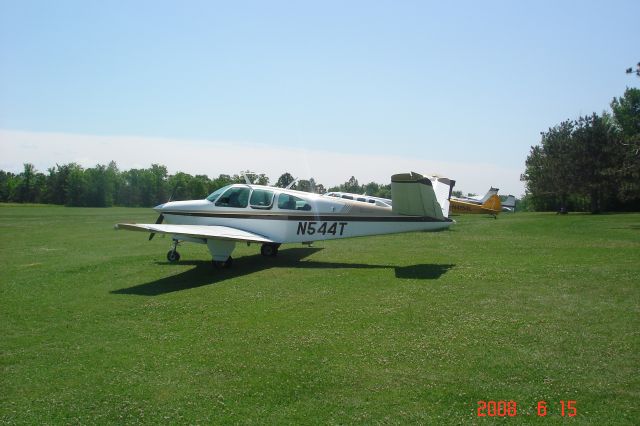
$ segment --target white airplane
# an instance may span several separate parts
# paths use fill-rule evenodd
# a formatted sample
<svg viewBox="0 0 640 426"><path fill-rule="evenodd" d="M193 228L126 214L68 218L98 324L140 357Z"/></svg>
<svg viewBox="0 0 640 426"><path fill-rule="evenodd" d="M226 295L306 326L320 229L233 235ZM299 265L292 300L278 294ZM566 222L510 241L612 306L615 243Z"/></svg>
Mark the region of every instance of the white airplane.
<svg viewBox="0 0 640 426"><path fill-rule="evenodd" d="M514 212L515 212L515 208L516 200L515 196L512 195L508 195L506 199L501 203L502 209L503 211Z"/></svg>
<svg viewBox="0 0 640 426"><path fill-rule="evenodd" d="M150 239L157 233L172 235L172 244L166 258L172 263L181 259L176 247L183 242L206 244L212 256L214 266L230 267L232 263L231 255L237 242L258 243L262 245L260 254L273 257L282 243L298 243L309 244L315 241L373 235L418 231L438 231L448 228L453 222L444 215L434 192L431 180L413 172L393 175L391 187L394 202L392 207L376 205L372 203L302 192L289 189L249 184L232 184L219 189L203 200L166 202L153 208L160 214L155 224L118 223L114 228L152 233Z"/></svg>
<svg viewBox="0 0 640 426"><path fill-rule="evenodd" d="M335 192L328 192L323 195L327 196L341 198L349 200L354 200L362 202L368 202L368 203L383 207L392 207L392 200L390 199L383 198L364 195L352 193L342 192Z"/></svg>

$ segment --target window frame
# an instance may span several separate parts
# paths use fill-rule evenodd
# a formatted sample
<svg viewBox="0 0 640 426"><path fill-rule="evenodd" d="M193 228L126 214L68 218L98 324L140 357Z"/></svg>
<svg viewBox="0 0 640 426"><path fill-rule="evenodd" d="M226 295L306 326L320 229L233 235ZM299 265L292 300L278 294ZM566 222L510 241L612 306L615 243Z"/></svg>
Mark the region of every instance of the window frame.
<svg viewBox="0 0 640 426"><path fill-rule="evenodd" d="M281 210L292 211L312 211L312 206L307 200L287 193L281 192L283 193L278 194L278 197L277 208ZM281 207L280 200L282 196L286 196L294 199L294 202L296 205L293 209L284 207ZM304 202L305 204L300 208L297 207L297 203L298 200ZM308 208L304 208L307 207L308 205Z"/></svg>
<svg viewBox="0 0 640 426"><path fill-rule="evenodd" d="M267 189L252 189L252 191L249 198L248 204L250 208L254 209L265 210L269 210L273 208L275 198L276 194L275 191L274 191ZM271 194L270 203L267 205L258 205L252 204L251 200L252 200L253 196L257 191L268 192L272 193Z"/></svg>

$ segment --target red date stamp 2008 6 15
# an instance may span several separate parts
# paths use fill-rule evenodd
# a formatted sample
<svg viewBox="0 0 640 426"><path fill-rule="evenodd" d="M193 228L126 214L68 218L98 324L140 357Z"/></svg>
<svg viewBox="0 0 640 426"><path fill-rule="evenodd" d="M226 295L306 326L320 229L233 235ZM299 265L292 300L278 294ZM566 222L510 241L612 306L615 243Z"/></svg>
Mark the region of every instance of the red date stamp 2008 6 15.
<svg viewBox="0 0 640 426"><path fill-rule="evenodd" d="M492 400L486 401L482 400L478 401L477 414L478 417L515 417L518 413L517 403L512 400L508 401L502 400L496 401ZM577 414L576 400L560 400L558 404L559 408L559 414L563 417L575 417ZM546 401L542 400L537 402L535 409L535 414L540 417L545 417L549 412L549 405Z"/></svg>

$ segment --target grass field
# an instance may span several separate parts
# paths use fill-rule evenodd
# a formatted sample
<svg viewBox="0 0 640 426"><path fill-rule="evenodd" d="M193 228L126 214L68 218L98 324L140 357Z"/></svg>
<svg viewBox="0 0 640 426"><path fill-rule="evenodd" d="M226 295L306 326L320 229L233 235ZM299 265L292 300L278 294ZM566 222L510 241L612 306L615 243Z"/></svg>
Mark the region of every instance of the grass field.
<svg viewBox="0 0 640 426"><path fill-rule="evenodd" d="M153 222L156 216L151 209L75 209L62 207L1 205L0 210L0 421L8 423L241 423L245 424L340 423L485 423L477 414L478 400L517 401L517 418L510 421L549 424L564 422L559 401L576 400L577 422L597 424L638 424L640 417L640 214L602 215L511 214L495 220L482 216L460 216L450 232L414 233L317 243L313 248L285 244L277 258L262 258L258 246L237 245L232 270L213 270L206 246L181 245L182 263L169 265L164 258L171 240L158 237L148 243L145 234L112 230L117 221ZM547 417L535 416L539 400L548 401Z"/></svg>

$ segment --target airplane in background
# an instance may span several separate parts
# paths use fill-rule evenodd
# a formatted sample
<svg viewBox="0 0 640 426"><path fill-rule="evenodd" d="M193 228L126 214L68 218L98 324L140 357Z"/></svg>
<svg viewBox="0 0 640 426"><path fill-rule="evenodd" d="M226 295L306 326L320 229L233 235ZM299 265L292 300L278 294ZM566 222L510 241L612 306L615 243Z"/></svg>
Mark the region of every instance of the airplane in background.
<svg viewBox="0 0 640 426"><path fill-rule="evenodd" d="M449 201L453 188L455 185L455 181L448 178L436 176L426 176L431 182L437 201L441 207L443 216L448 218L449 214ZM323 195L334 197L371 203L379 206L392 207L393 203L392 199L383 198L344 192L329 192Z"/></svg>
<svg viewBox="0 0 640 426"><path fill-rule="evenodd" d="M512 195L508 195L506 199L505 200L501 202L502 210L504 211L511 212L515 212L516 202L516 197Z"/></svg>
<svg viewBox="0 0 640 426"><path fill-rule="evenodd" d="M447 218L449 215L450 207L450 203L452 196L452 192L455 185L456 181L445 177L435 176L431 176L430 179L432 182L437 199L442 208L443 214Z"/></svg>
<svg viewBox="0 0 640 426"><path fill-rule="evenodd" d="M331 191L333 192L328 192L322 195L333 197L341 198L349 200L354 200L362 202L366 202L372 204L383 207L392 207L392 200L390 199L352 193Z"/></svg>
<svg viewBox="0 0 640 426"><path fill-rule="evenodd" d="M458 201L466 202L481 205L485 203L491 196L496 195L498 194L499 190L498 188L491 187L485 195L481 198L473 197L469 196L465 197L464 196L458 197L451 197L454 199Z"/></svg>
<svg viewBox="0 0 640 426"><path fill-rule="evenodd" d="M432 181L416 172L392 175L391 180L391 191L394 202L392 206L315 194L288 189L249 184L232 184L219 189L203 200L165 202L153 209L160 214L155 224L117 223L114 228L151 233L149 240L157 233L171 235L172 244L167 256L167 261L176 262L181 258L176 249L180 243L187 242L206 244L216 267L230 267L232 263L231 255L237 242L261 244L261 255L274 257L282 243L297 243L310 244L315 241L373 235L418 231L437 231L447 229L454 222L445 215L437 199Z"/></svg>
<svg viewBox="0 0 640 426"><path fill-rule="evenodd" d="M472 202L463 201L453 198L450 201L450 208L453 213L460 214L488 214L496 218L498 214L502 211L500 199L495 193L487 199L484 203L480 204Z"/></svg>
<svg viewBox="0 0 640 426"><path fill-rule="evenodd" d="M498 188L491 187L488 191L482 198L470 197L450 197L451 212L458 214L488 214L496 218L498 214L502 211L501 202L499 196L497 195L499 190Z"/></svg>
<svg viewBox="0 0 640 426"><path fill-rule="evenodd" d="M453 197L455 200L460 201L468 202L480 205L484 204L492 195L497 195L499 190L500 189L491 187L489 191L482 198L468 197ZM512 195L508 195L504 201L501 201L501 205L502 211L509 212L514 212L515 208L516 198Z"/></svg>

